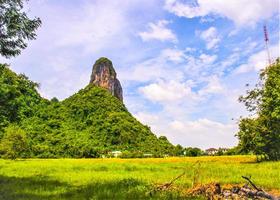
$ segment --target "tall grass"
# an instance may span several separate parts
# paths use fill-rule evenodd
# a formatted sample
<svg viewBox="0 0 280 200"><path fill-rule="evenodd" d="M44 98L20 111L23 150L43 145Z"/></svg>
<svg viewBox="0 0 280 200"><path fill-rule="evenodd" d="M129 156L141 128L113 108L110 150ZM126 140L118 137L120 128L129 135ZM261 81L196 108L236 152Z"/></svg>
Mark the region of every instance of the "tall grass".
<svg viewBox="0 0 280 200"><path fill-rule="evenodd" d="M175 191L162 193L158 193L154 196L150 196L146 193L151 190L151 185L158 183L165 183L185 171L186 175L180 179L175 183L178 188L186 189L192 187L195 178L195 183L201 183L218 182L222 184L240 184L245 182L241 177L242 175L251 176L251 178L257 185L266 189L273 189L280 190L280 162L272 162L256 163L254 156L222 156L220 157L177 158L159 158L137 159L32 159L9 161L11 160L0 160L0 199L10 200L23 199L29 200L38 199L42 200L49 199L61 200L68 199L142 199L178 199L183 198L180 193ZM197 167L199 161L199 170Z"/></svg>

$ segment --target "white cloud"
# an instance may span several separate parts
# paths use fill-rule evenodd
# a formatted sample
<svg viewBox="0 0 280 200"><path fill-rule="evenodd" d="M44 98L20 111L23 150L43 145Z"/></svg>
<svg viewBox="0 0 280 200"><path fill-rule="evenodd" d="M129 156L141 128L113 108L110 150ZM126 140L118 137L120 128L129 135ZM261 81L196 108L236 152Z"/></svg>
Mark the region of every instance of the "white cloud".
<svg viewBox="0 0 280 200"><path fill-rule="evenodd" d="M123 46L128 43L128 31L126 31L130 25L125 15L126 11L130 8L124 3L121 9L120 8L118 2L99 1L95 1L91 3L86 3L81 9L79 14L73 15L67 12L65 13L63 18L54 19L53 24L56 28L51 29L58 35L57 40L53 40L58 47L71 46L83 46L85 53L92 53L97 52L105 48L109 45L113 43L116 45ZM68 20L62 22L61 19L65 19L67 16Z"/></svg>
<svg viewBox="0 0 280 200"><path fill-rule="evenodd" d="M268 58L267 51L265 50L261 50L263 51L260 51L251 55L248 59L247 63L241 65L233 72L236 74L246 73L252 71L258 71L265 68L268 64ZM271 59L273 60L277 58L278 57L280 57L279 46L277 43L276 45L274 45L269 49L271 53Z"/></svg>
<svg viewBox="0 0 280 200"><path fill-rule="evenodd" d="M128 69L128 68L124 69L119 73L120 77L121 80L126 81L133 81L144 82L155 81L159 79L170 80L180 80L183 78L183 74L182 70L179 70L171 66L171 64L167 62L169 61L174 62L174 63L179 64L185 60L187 59L183 51L176 49L166 48L168 49L163 49L159 54L159 55L155 57L136 64Z"/></svg>
<svg viewBox="0 0 280 200"><path fill-rule="evenodd" d="M140 32L139 35L141 37L143 41L158 40L162 41L162 42L166 41L177 42L177 38L175 34L174 34L172 30L166 27L170 22L165 20L161 20L156 23L150 23L148 24L149 30L145 32Z"/></svg>
<svg viewBox="0 0 280 200"><path fill-rule="evenodd" d="M212 76L207 78L208 80L207 79L208 85L207 83L206 87L202 88L199 92L200 95L203 96L210 94L215 94L220 93L224 91L224 89L221 83L219 78L217 77L219 76L214 75Z"/></svg>
<svg viewBox="0 0 280 200"><path fill-rule="evenodd" d="M135 81L145 83L150 81L155 82L161 79L169 81L172 80L180 82L184 79L188 78L190 79L197 78L201 77L202 73L206 75L212 71L214 66L217 59L217 55L213 55L202 53L196 56L190 54L196 50L191 48L184 50L176 49L172 48L162 49L159 55L148 59L127 68L121 70L119 76L122 81Z"/></svg>
<svg viewBox="0 0 280 200"><path fill-rule="evenodd" d="M172 81L168 82L160 81L157 83L153 83L149 85L140 88L139 91L148 99L155 102L165 102L172 103L172 102L184 99L188 99L188 100L197 98L195 94L193 93L191 88L189 84L189 82L183 83Z"/></svg>
<svg viewBox="0 0 280 200"><path fill-rule="evenodd" d="M202 39L206 41L206 46L208 50L210 49L214 49L218 47L218 43L220 42L220 39L218 35L217 29L214 27L210 27L210 28L202 32L201 32L200 36Z"/></svg>
<svg viewBox="0 0 280 200"><path fill-rule="evenodd" d="M145 124L150 124L157 123L160 119L161 118L157 115L154 115L143 112L139 112L134 115L137 119Z"/></svg>
<svg viewBox="0 0 280 200"><path fill-rule="evenodd" d="M170 137L176 141L183 143L186 146L192 146L192 144L197 144L198 147L202 148L217 147L215 148L222 147L231 147L236 145L236 138L234 138L234 134L237 130L235 124L225 124L218 122L209 120L209 119L202 118L195 121L179 121L175 120L170 123L169 126L170 131L175 135Z"/></svg>
<svg viewBox="0 0 280 200"><path fill-rule="evenodd" d="M196 5L191 5L180 0L165 0L165 9L174 14L181 17L191 18L198 17L202 17L207 16L212 14L222 16L220 17L225 17L233 21L237 26L254 25L259 21L270 18L273 14L278 12L279 4L278 0L265 0L265 4L263 0L227 0L226 2L223 0L198 0Z"/></svg>
<svg viewBox="0 0 280 200"><path fill-rule="evenodd" d="M201 54L199 57L201 62L204 64L211 64L215 62L217 58L217 55L213 55Z"/></svg>
<svg viewBox="0 0 280 200"><path fill-rule="evenodd" d="M237 144L237 140L234 136L237 131L237 126L233 123L222 123L205 118L201 118L196 120L184 120L172 119L164 112L155 114L144 112L140 112L134 115L138 120L145 124L149 124L154 132L158 135L163 135L167 136L170 141L174 144L180 144L186 147L190 146L194 147L195 146L204 149L211 147L216 147L214 148L223 147L232 147Z"/></svg>
<svg viewBox="0 0 280 200"><path fill-rule="evenodd" d="M162 57L168 59L166 60L172 61L176 63L180 63L185 60L186 57L183 51L176 49L164 49L163 51L162 49L161 55Z"/></svg>
<svg viewBox="0 0 280 200"><path fill-rule="evenodd" d="M187 47L185 50L185 52L191 52L189 53L194 52L197 50L195 48Z"/></svg>
<svg viewBox="0 0 280 200"><path fill-rule="evenodd" d="M168 104L172 103L174 105L176 102L179 106L185 103L192 104L192 105L197 104L203 100L207 99L208 96L216 94L223 93L225 89L217 75L212 76L208 77L196 81L200 81L200 83L204 83L207 85L196 91L192 90L196 85L193 80L189 80L185 82L173 81L175 80L167 81L160 80L158 81L139 88L139 92L146 98L151 101L160 103L167 108Z"/></svg>

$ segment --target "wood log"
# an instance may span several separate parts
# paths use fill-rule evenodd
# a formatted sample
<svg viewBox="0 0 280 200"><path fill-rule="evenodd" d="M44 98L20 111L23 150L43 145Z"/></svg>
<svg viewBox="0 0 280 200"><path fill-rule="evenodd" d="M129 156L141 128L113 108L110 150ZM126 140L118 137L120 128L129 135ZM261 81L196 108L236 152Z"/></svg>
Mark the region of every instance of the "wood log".
<svg viewBox="0 0 280 200"><path fill-rule="evenodd" d="M266 198L272 200L280 200L280 198L274 196L266 192L262 189L257 187L251 180L251 179L245 176L242 176L243 179L247 180L250 184L255 190L256 191L249 189L251 188L247 188L243 187L242 186L241 191L246 193L249 197L259 197Z"/></svg>

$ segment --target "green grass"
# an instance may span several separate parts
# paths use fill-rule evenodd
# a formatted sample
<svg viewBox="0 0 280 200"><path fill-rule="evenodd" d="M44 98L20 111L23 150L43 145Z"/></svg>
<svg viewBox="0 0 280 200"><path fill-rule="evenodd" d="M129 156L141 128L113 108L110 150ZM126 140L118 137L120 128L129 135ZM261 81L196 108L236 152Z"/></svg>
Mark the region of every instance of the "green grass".
<svg viewBox="0 0 280 200"><path fill-rule="evenodd" d="M157 193L153 196L147 195L151 189L151 185L159 183L165 183L185 171L187 174L176 182L176 186L183 191L191 187L195 176L198 183L203 183L218 182L222 184L241 184L245 182L240 176L245 175L250 176L257 185L269 190L273 189L280 191L280 162L270 162L256 163L254 156L237 156L225 157L174 158L128 159L35 159L17 160L13 161L9 160L0 160L0 199L7 200L15 200L19 199L30 200L44 200L51 199L56 200L77 199L82 200L87 199L91 200L98 199L179 199L183 198L181 194L175 191L162 193Z"/></svg>

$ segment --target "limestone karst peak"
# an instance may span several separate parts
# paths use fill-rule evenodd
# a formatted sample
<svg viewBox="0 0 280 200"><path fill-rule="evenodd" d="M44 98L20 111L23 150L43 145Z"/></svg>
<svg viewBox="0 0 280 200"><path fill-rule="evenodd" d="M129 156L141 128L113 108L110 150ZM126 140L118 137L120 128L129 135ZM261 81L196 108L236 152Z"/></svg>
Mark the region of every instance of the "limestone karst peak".
<svg viewBox="0 0 280 200"><path fill-rule="evenodd" d="M90 84L94 84L94 85L107 89L112 95L116 97L120 100L123 101L123 97L121 84L117 78L117 74L114 68L112 63L108 58L102 57L97 60L93 66L92 72L90 80Z"/></svg>

